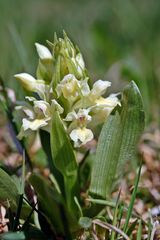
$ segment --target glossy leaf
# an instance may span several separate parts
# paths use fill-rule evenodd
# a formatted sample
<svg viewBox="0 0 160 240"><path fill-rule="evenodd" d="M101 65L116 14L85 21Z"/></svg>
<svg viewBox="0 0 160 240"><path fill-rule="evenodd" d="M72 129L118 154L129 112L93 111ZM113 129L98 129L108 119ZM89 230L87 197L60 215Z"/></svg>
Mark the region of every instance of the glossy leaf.
<svg viewBox="0 0 160 240"><path fill-rule="evenodd" d="M99 196L102 198L106 198L106 196L110 193L114 180L117 170L127 161L134 161L136 154L136 146L140 135L144 127L144 116L142 100L140 93L136 85L133 81L124 89L122 97L122 106L119 111L117 110L115 114L109 116L105 123L103 127L100 135L96 153L96 157L95 161L93 165L93 169L91 179L90 192L92 195Z"/></svg>
<svg viewBox="0 0 160 240"><path fill-rule="evenodd" d="M72 146L59 116L58 112L55 112L52 123L51 140L51 146L52 156L54 163L57 168L61 173L63 175L64 185L64 194L67 204L69 210L72 211L76 208L77 211L77 209L76 205L74 201L74 196L77 196L78 188L78 183L77 185L78 180L77 175L78 177L77 170L77 165L75 157Z"/></svg>

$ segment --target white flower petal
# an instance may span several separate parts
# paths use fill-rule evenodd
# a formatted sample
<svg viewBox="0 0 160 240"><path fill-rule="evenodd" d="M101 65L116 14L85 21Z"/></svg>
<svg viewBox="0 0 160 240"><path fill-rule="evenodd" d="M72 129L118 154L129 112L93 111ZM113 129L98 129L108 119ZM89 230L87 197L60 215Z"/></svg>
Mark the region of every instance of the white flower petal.
<svg viewBox="0 0 160 240"><path fill-rule="evenodd" d="M33 92L37 92L40 97L43 98L44 98L45 91L49 88L47 84L46 86L45 83L43 80L37 80L29 74L25 73L19 73L21 74L17 74L16 73L15 78L21 82L23 87L27 90Z"/></svg>
<svg viewBox="0 0 160 240"><path fill-rule="evenodd" d="M80 81L79 82L81 87L81 91L83 96L87 96L90 92L90 89L88 83L88 78L85 79Z"/></svg>
<svg viewBox="0 0 160 240"><path fill-rule="evenodd" d="M73 74L70 74L66 75L58 85L57 84L56 90L58 97L63 93L63 96L67 99L72 100L70 101L75 100L79 93L79 89L80 89L79 83L78 81Z"/></svg>
<svg viewBox="0 0 160 240"><path fill-rule="evenodd" d="M95 102L97 107L102 108L104 107L113 108L117 105L120 105L120 103L119 99L115 96L112 95L106 98L100 97L102 98L97 99Z"/></svg>
<svg viewBox="0 0 160 240"><path fill-rule="evenodd" d="M77 115L75 111L71 111L73 112L69 112L64 120L65 121L72 121L76 120L78 116Z"/></svg>
<svg viewBox="0 0 160 240"><path fill-rule="evenodd" d="M38 43L35 43L36 48L39 56L40 58L40 59L44 60L45 59L52 59L53 58L51 53L47 47Z"/></svg>
<svg viewBox="0 0 160 240"><path fill-rule="evenodd" d="M97 99L95 102L96 104L91 108L93 120L91 124L91 125L95 125L99 123L103 123L112 111L117 105L120 105L119 99L115 96L111 95L113 96L110 96L106 98L100 97L102 98Z"/></svg>
<svg viewBox="0 0 160 240"><path fill-rule="evenodd" d="M28 121L30 120L24 118L22 121L23 123L23 128L25 132L26 130L31 129L33 131L39 130L38 129L43 127L47 125L48 124L47 120L49 119L36 119L32 121Z"/></svg>
<svg viewBox="0 0 160 240"><path fill-rule="evenodd" d="M36 79L29 74L25 73L22 73L14 75L15 78L21 82L23 87L27 90L29 91L33 91L33 87L36 82Z"/></svg>
<svg viewBox="0 0 160 240"><path fill-rule="evenodd" d="M97 81L93 84L93 87L91 91L91 96L93 96L97 98L98 97L99 97L104 94L107 88L111 86L111 83L112 82L99 80Z"/></svg>
<svg viewBox="0 0 160 240"><path fill-rule="evenodd" d="M79 109L78 113L77 114L78 119L84 121L85 121L86 124L88 122L91 121L91 116L89 114L90 109Z"/></svg>
<svg viewBox="0 0 160 240"><path fill-rule="evenodd" d="M33 97L29 96L25 96L25 99L31 102L38 100L37 99Z"/></svg>
<svg viewBox="0 0 160 240"><path fill-rule="evenodd" d="M93 135L92 131L90 129L84 128L79 128L72 130L72 132L70 134L71 139L74 141L74 145L75 147L79 147L83 145L92 140L94 136Z"/></svg>
<svg viewBox="0 0 160 240"><path fill-rule="evenodd" d="M36 112L39 116L40 118L40 116L43 117L50 117L51 114L50 109L50 104L48 102L41 100L37 101L34 101L34 108L35 114Z"/></svg>

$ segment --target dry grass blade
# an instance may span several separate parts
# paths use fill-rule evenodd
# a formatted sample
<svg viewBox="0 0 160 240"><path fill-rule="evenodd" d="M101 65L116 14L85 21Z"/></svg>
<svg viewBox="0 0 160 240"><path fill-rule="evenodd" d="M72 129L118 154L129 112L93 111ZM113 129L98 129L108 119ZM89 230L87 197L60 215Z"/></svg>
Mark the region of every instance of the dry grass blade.
<svg viewBox="0 0 160 240"><path fill-rule="evenodd" d="M96 234L92 231L92 236L94 240L99 240Z"/></svg>
<svg viewBox="0 0 160 240"><path fill-rule="evenodd" d="M116 232L121 235L124 239L129 240L131 239L123 232L123 231L112 225L106 222L105 223L99 220L94 220L92 221L95 225L96 224L102 227Z"/></svg>
<svg viewBox="0 0 160 240"><path fill-rule="evenodd" d="M151 233L150 240L155 240L159 238L155 238L157 227L158 223L156 221L153 225L153 228Z"/></svg>

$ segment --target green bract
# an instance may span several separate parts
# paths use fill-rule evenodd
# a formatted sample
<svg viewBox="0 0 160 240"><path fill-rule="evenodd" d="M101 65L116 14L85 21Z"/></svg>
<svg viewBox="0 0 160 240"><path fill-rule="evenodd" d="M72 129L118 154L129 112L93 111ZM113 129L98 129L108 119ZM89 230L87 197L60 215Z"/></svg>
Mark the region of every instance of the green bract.
<svg viewBox="0 0 160 240"><path fill-rule="evenodd" d="M104 122L116 105L120 103L116 95L113 94L106 98L102 97L111 83L107 81L97 80L91 88L89 85L89 80L82 55L65 34L64 35L64 39L55 37L55 40L53 44L49 43L50 49L40 44L36 43L36 47L39 57L39 61L36 79L27 73L15 74L16 79L20 81L23 87L28 91L36 93L36 97L25 97L26 101L23 106L17 106L17 109L21 110L24 114L22 120L22 126L18 136L20 140L32 132L41 129L51 132L51 119L57 110L65 128L71 139L74 143L74 147L80 147L90 141L94 138L94 129L100 124Z"/></svg>

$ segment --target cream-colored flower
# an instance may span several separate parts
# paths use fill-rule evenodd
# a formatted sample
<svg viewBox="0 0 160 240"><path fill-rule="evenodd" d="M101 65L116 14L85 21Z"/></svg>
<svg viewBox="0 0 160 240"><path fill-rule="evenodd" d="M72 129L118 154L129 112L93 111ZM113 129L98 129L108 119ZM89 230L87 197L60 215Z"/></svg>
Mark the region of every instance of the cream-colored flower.
<svg viewBox="0 0 160 240"><path fill-rule="evenodd" d="M70 136L71 138L74 142L74 146L76 147L80 147L93 139L93 137L94 137L92 132L91 130L84 127L82 128L77 128L71 131Z"/></svg>
<svg viewBox="0 0 160 240"><path fill-rule="evenodd" d="M36 113L37 118L47 118L49 117L50 119L51 113L50 105L49 103L42 100L37 100L32 103L34 103L34 107L32 108L34 108L34 112Z"/></svg>
<svg viewBox="0 0 160 240"><path fill-rule="evenodd" d="M38 54L41 60L52 60L53 58L52 54L51 53L48 48L43 45L39 44L40 43L35 43L35 44L37 51Z"/></svg>
<svg viewBox="0 0 160 240"><path fill-rule="evenodd" d="M23 119L22 122L23 122L22 125L25 132L26 130L31 129L33 131L39 130L38 129L43 127L47 125L48 124L46 120L47 119L36 119L32 121L31 121L27 119Z"/></svg>
<svg viewBox="0 0 160 240"><path fill-rule="evenodd" d="M73 125L74 121L76 125L80 127L82 127L86 126L88 122L90 122L92 118L89 114L89 111L91 110L87 109L78 109L80 110L76 113L75 111L68 113L65 119L63 120L66 121L71 121Z"/></svg>
<svg viewBox="0 0 160 240"><path fill-rule="evenodd" d="M101 95L103 95L108 87L111 86L111 83L107 81L105 81L99 80L94 83L92 88L90 91L90 88L88 84L88 80L87 78L78 82L80 82L80 96L79 100L75 103L72 109L87 108L92 108L95 104L96 106L96 101L101 98Z"/></svg>
<svg viewBox="0 0 160 240"><path fill-rule="evenodd" d="M112 82L99 80L97 81L93 84L93 87L89 94L89 98L93 101L98 98L106 92L107 88L111 86L111 83Z"/></svg>
<svg viewBox="0 0 160 240"><path fill-rule="evenodd" d="M47 89L48 91L49 87L49 86L45 84L46 83L42 80L37 80L29 74L25 73L22 73L14 75L15 78L20 81L22 85L25 89L29 91L38 93L39 96L44 99L45 97L45 93Z"/></svg>
<svg viewBox="0 0 160 240"><path fill-rule="evenodd" d="M116 96L117 95L113 94L106 98L101 97L95 100L95 105L93 105L90 109L90 110L92 113L93 121L93 125L96 124L103 123L110 114L114 108L118 105L120 105L120 101L119 100Z"/></svg>
<svg viewBox="0 0 160 240"><path fill-rule="evenodd" d="M62 93L63 95L67 100L69 98L71 101L76 99L78 97L79 93L80 86L79 82L75 77L73 74L69 74L65 76L61 82L57 85L56 89L57 95L58 93L58 98Z"/></svg>
<svg viewBox="0 0 160 240"><path fill-rule="evenodd" d="M65 119L63 120L68 121L72 123L69 125L68 131L70 132L70 136L73 141L74 141L74 145L75 147L79 147L85 144L89 141L93 139L93 134L91 130L86 128L87 124L92 120L92 118L89 114L89 109L78 109L80 110L76 113L75 111L68 113Z"/></svg>
<svg viewBox="0 0 160 240"><path fill-rule="evenodd" d="M37 100L31 99L33 102L33 108L31 105L30 108L26 106L19 106L15 108L18 109L22 110L25 114L25 116L22 121L22 124L20 132L18 136L19 139L30 134L32 129L32 131L36 131L41 128L46 130L49 131L51 118L55 111L58 111L60 114L63 113L63 108L58 104L56 100L52 100L51 104L42 100Z"/></svg>

